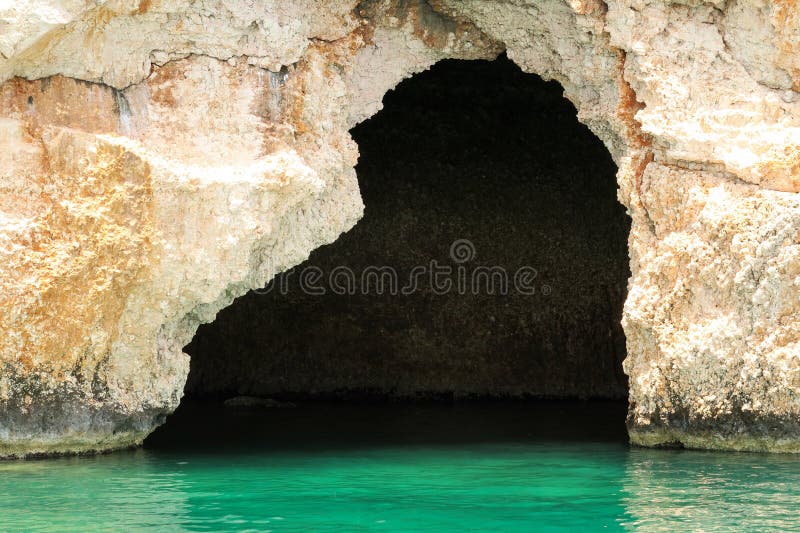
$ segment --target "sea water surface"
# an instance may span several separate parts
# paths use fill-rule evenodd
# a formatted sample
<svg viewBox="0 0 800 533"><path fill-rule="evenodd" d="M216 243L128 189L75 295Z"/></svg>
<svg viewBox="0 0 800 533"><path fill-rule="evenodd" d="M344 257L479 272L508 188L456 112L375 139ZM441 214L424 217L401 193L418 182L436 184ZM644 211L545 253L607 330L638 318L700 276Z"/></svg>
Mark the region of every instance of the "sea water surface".
<svg viewBox="0 0 800 533"><path fill-rule="evenodd" d="M226 409L214 404L187 404L139 450L100 456L0 463L0 531L13 531L505 531L608 530L677 531L784 531L800 529L800 458L794 456L629 448L624 433L624 405L579 403L382 404L378 405L316 404L266 410Z"/></svg>

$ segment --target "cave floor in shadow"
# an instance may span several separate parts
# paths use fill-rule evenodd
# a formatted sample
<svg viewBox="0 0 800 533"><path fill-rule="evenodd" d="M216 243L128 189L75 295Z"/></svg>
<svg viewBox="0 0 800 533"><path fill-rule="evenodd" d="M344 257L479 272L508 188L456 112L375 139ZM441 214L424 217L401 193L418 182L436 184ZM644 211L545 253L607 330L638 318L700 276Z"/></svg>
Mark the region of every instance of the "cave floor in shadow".
<svg viewBox="0 0 800 533"><path fill-rule="evenodd" d="M187 402L141 449L101 456L0 463L0 531L490 531L621 530L674 531L797 530L800 495L800 457L790 456L629 448L624 429L625 403L605 402L316 403L300 403L295 407L260 409L225 408L214 402Z"/></svg>

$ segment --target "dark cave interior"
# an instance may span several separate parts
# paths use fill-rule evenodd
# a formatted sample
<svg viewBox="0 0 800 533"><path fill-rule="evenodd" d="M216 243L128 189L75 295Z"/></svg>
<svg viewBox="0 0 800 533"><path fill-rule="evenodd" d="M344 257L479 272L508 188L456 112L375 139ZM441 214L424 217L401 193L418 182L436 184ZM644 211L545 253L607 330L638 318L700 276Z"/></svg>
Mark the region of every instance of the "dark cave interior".
<svg viewBox="0 0 800 533"><path fill-rule="evenodd" d="M385 96L383 110L351 131L362 153L356 170L366 210L362 221L336 241L313 252L307 262L277 277L265 290L248 293L220 312L215 322L202 326L186 349L192 360L186 394L189 398L222 398L245 395L282 399L445 398L625 398L628 386L620 365L625 355L625 341L620 322L629 271L626 244L631 222L616 198L616 167L602 143L576 117L575 108L563 97L561 86L521 71L503 55L495 61L444 61L404 82ZM431 281L432 263L451 272ZM311 267L321 274L313 284L301 273ZM368 271L383 273L366 281ZM524 284L514 277L526 271Z"/></svg>

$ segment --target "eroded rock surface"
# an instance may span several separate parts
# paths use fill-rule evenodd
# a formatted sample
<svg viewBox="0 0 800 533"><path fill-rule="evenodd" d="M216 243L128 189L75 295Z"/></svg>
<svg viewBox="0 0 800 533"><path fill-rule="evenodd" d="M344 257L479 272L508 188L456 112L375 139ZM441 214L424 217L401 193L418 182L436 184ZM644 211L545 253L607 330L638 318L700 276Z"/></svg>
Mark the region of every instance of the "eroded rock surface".
<svg viewBox="0 0 800 533"><path fill-rule="evenodd" d="M630 395L629 429L633 443L649 445L675 443L704 448L800 451L800 164L800 109L796 3L759 1L569 0L246 1L242 0L34 0L0 5L0 363L0 456L99 450L135 445L177 406L189 366L182 349L201 322L208 322L235 297L262 285L356 223L363 209L353 168L358 154L348 129L380 109L382 95L402 79L444 58L493 58L502 50L525 71L559 81L583 120L606 145L618 166L619 197L634 221L629 241L632 275L624 315Z"/></svg>

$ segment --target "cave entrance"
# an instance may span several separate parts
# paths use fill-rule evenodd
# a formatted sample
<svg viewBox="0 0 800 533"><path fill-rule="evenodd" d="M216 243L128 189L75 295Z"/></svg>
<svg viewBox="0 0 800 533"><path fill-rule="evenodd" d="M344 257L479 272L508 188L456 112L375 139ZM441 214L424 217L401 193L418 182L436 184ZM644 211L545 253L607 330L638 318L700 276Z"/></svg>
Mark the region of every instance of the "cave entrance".
<svg viewBox="0 0 800 533"><path fill-rule="evenodd" d="M628 386L621 367L626 345L620 322L629 271L626 244L631 222L617 200L616 167L602 143L576 117L576 109L563 97L560 85L523 72L503 55L495 61L444 61L408 80L386 95L383 110L351 131L362 153L356 170L366 210L362 221L336 241L315 251L307 262L277 277L265 290L250 293L219 313L216 322L202 326L186 350L191 356L191 368L186 397L228 397L246 395L293 401L310 398L625 398ZM430 270L443 267L437 282Z"/></svg>

